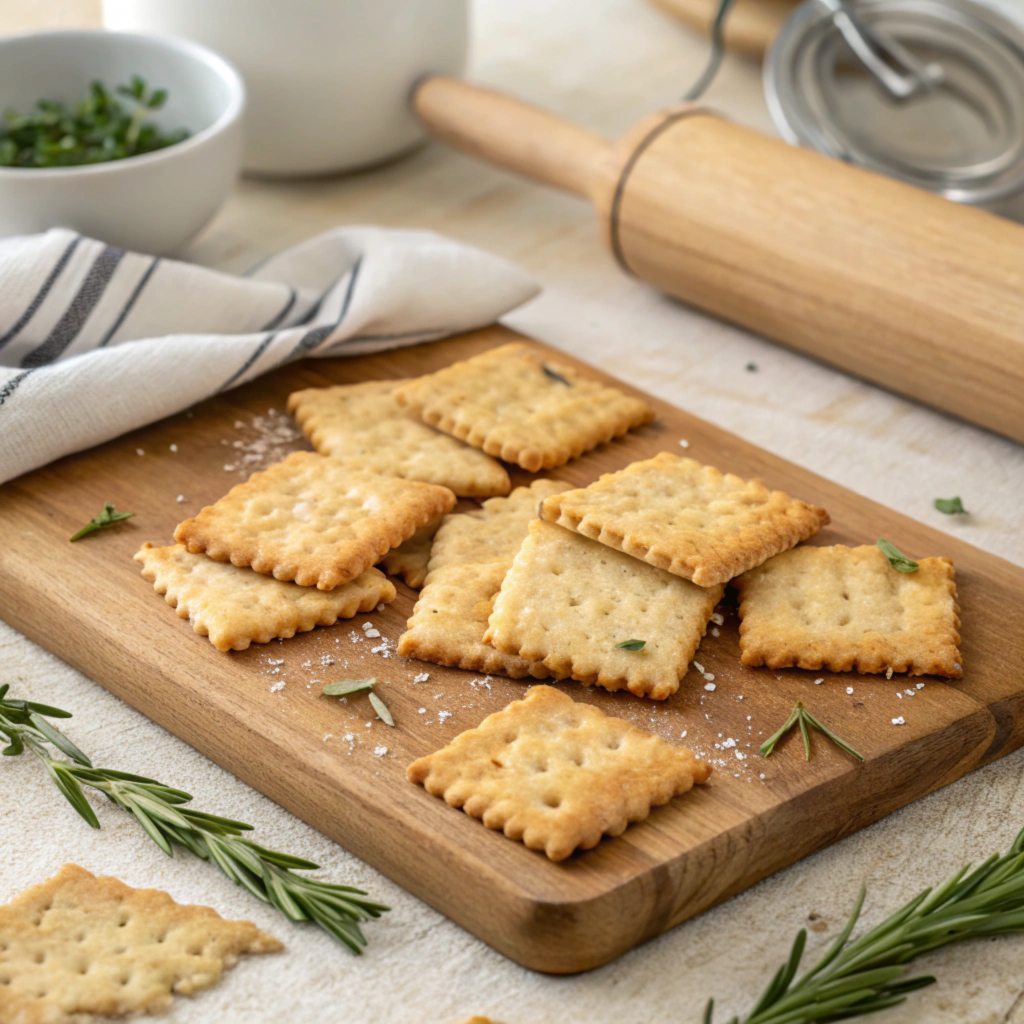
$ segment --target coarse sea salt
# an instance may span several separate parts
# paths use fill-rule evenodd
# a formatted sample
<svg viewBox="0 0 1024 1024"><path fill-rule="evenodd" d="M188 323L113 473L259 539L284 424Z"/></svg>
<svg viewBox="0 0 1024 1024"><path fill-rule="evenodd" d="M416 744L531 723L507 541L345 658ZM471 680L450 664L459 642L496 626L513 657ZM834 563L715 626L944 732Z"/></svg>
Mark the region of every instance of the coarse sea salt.
<svg viewBox="0 0 1024 1024"><path fill-rule="evenodd" d="M422 707L418 709L418 713L421 714L426 714L427 710L425 707Z"/></svg>
<svg viewBox="0 0 1024 1024"><path fill-rule="evenodd" d="M376 639L381 637L381 633L377 629L371 628L365 630L365 636L369 639Z"/></svg>
<svg viewBox="0 0 1024 1024"><path fill-rule="evenodd" d="M892 719L891 721L893 725L901 726L905 724L905 720L903 716L899 716Z"/></svg>
<svg viewBox="0 0 1024 1024"><path fill-rule="evenodd" d="M384 757L388 752L388 747L381 745L374 748L374 755L378 757Z"/></svg>
<svg viewBox="0 0 1024 1024"><path fill-rule="evenodd" d="M430 677L430 673L424 672L416 675L412 680L413 683L419 683L428 681Z"/></svg>
<svg viewBox="0 0 1024 1024"><path fill-rule="evenodd" d="M716 627L712 626L711 633L713 637L720 637L720 630Z"/></svg>
<svg viewBox="0 0 1024 1024"><path fill-rule="evenodd" d="M679 444L683 449L688 448L690 444L688 440L684 440L680 439Z"/></svg>
<svg viewBox="0 0 1024 1024"><path fill-rule="evenodd" d="M270 686L270 692L274 693L279 692L285 687L285 681L278 681Z"/></svg>
<svg viewBox="0 0 1024 1024"><path fill-rule="evenodd" d="M171 443L169 447L169 450L174 453L178 453L178 448L177 444L176 444Z"/></svg>
<svg viewBox="0 0 1024 1024"><path fill-rule="evenodd" d="M893 669L891 666L887 668L886 675L886 680L891 680L893 673Z"/></svg>
<svg viewBox="0 0 1024 1024"><path fill-rule="evenodd" d="M185 498L183 494L179 494L176 499L176 501L180 503L184 502Z"/></svg>
<svg viewBox="0 0 1024 1024"><path fill-rule="evenodd" d="M854 689L851 685L846 688L846 694L851 695L854 693Z"/></svg>
<svg viewBox="0 0 1024 1024"><path fill-rule="evenodd" d="M704 688L707 691L716 691L716 684L712 682L706 682Z"/></svg>
<svg viewBox="0 0 1024 1024"><path fill-rule="evenodd" d="M819 685L823 684L824 680L823 678L818 678L814 680L814 685Z"/></svg>
<svg viewBox="0 0 1024 1024"><path fill-rule="evenodd" d="M438 711L438 721L443 723L446 719L452 716L451 712L443 710Z"/></svg>
<svg viewBox="0 0 1024 1024"><path fill-rule="evenodd" d="M724 624L724 616L718 612L714 612L711 616L710 621L715 624L720 626Z"/></svg>

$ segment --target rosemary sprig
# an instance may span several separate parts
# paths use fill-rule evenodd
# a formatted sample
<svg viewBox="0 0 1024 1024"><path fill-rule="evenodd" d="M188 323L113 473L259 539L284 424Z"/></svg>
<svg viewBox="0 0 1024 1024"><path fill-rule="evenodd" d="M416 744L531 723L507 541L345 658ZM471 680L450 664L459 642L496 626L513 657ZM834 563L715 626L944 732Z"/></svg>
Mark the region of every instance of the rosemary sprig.
<svg viewBox="0 0 1024 1024"><path fill-rule="evenodd" d="M240 836L253 826L183 806L193 799L190 794L143 776L93 766L90 759L45 718L71 718L68 712L41 704L5 698L10 685L0 686L0 733L8 739L3 755L16 756L29 749L41 760L53 781L79 815L94 829L101 825L82 788L96 789L137 820L149 836L168 856L173 856L173 844L184 846L200 858L212 861L226 876L294 921L312 921L358 954L367 943L359 923L378 917L390 908L367 899L364 891L295 874L295 870L316 870L318 865L307 860L265 848ZM49 756L48 743L70 758L71 762Z"/></svg>
<svg viewBox="0 0 1024 1024"><path fill-rule="evenodd" d="M809 761L811 757L810 742L808 726L815 728L843 750L862 762L865 758L849 744L835 734L809 712L805 708L802 701L798 701L789 717L780 729L760 746L760 753L762 757L768 757L773 751L778 742L789 730L794 724L798 724L802 735L805 751L805 760Z"/></svg>
<svg viewBox="0 0 1024 1024"><path fill-rule="evenodd" d="M106 502L101 512L69 538L72 543L91 533L110 526L125 519L133 517L136 513L130 512L118 512L112 503Z"/></svg>
<svg viewBox="0 0 1024 1024"><path fill-rule="evenodd" d="M933 976L904 977L906 965L924 953L969 939L1024 932L1024 830L1020 831L1007 854L994 855L973 870L968 864L936 890L928 887L890 917L852 943L850 938L862 909L866 890L862 887L848 922L820 961L796 981L807 937L806 929L798 933L789 956L748 1016L732 1018L729 1024L814 1024L874 1013L903 1002L910 993L936 982ZM713 1001L709 1001L704 1016L705 1024L712 1023Z"/></svg>

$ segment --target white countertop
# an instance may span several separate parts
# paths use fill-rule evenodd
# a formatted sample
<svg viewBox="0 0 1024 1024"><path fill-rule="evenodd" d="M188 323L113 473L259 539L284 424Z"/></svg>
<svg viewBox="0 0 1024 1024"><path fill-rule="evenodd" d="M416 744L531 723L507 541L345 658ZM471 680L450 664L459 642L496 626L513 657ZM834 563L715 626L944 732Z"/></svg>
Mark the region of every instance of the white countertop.
<svg viewBox="0 0 1024 1024"><path fill-rule="evenodd" d="M1004 849L1024 822L1023 754L1013 754L772 877L747 892L597 971L573 978L550 978L521 969L6 626L0 625L0 677L20 696L58 704L76 713L67 731L98 763L151 775L192 792L199 808L253 822L262 843L317 860L330 878L362 885L394 909L368 928L369 952L355 959L312 927L294 926L185 852L168 861L133 822L113 807L99 807L104 830L94 833L66 807L38 766L26 757L0 763L0 902L70 860L135 885L165 887L177 900L210 904L226 916L251 918L285 942L286 954L244 962L211 992L177 1002L166 1019L174 1022L320 1020L367 1024L443 1024L482 1012L505 1024L653 1024L698 1021L707 997L715 996L720 1022L749 1008L813 912L828 928L811 934L812 951L836 933L864 881L869 888L864 920L871 924L970 860ZM505 255L528 268L546 288L540 298L508 318L509 323L835 481L1016 563L1024 565L1024 448L880 390L694 312L622 274L600 247L590 209L578 200L538 188L434 146L376 172L304 183L246 183L186 257L235 271L265 255L341 221L430 227ZM640 0L476 1L473 75L616 137L643 114L677 98L702 65L706 44ZM917 965L940 982L877 1020L1024 1024L1023 939L1014 937L943 951ZM756 67L730 57L706 99L735 118L771 131ZM960 495L972 515L946 518L931 507L934 497Z"/></svg>

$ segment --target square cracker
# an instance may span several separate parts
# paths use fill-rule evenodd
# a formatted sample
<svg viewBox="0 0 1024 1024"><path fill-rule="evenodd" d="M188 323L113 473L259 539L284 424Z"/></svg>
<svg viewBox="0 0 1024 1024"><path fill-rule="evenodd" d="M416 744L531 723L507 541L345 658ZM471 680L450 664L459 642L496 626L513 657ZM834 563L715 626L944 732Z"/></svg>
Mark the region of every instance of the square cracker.
<svg viewBox="0 0 1024 1024"><path fill-rule="evenodd" d="M543 498L570 486L553 480L536 480L528 487L518 487L506 498L490 498L478 510L446 516L435 538L425 584L398 645L398 654L447 666L519 678L529 675L542 679L550 675L543 666L498 651L482 642L494 600Z"/></svg>
<svg viewBox="0 0 1024 1024"><path fill-rule="evenodd" d="M557 467L591 449L653 419L653 411L645 401L583 376L571 366L540 358L523 343L509 343L408 383L395 391L395 400L431 425L493 455L533 472Z"/></svg>
<svg viewBox="0 0 1024 1024"><path fill-rule="evenodd" d="M119 1015L160 1012L171 1005L174 994L192 994L216 984L224 969L234 966L240 954L275 952L283 946L249 921L228 921L208 907L181 905L159 889L134 889L112 877L97 877L75 864L65 864L57 875L24 891L0 909L0 1020L22 1024L66 1024L83 1019L78 1014Z"/></svg>
<svg viewBox="0 0 1024 1024"><path fill-rule="evenodd" d="M422 526L454 507L455 495L447 488L352 470L337 460L301 450L231 489L227 495L177 526L173 537L193 554L203 552L216 561L226 561L305 586L328 590L353 580Z"/></svg>
<svg viewBox="0 0 1024 1024"><path fill-rule="evenodd" d="M381 603L389 603L397 596L394 586L378 569L370 568L350 582L328 592L279 580L230 563L214 561L201 554L190 554L182 544L156 548L146 542L133 558L143 564L142 575L153 583L157 593L163 595L181 618L188 618L197 634L208 637L217 650L245 650L251 642L266 643L275 638L288 638L319 626L331 626L339 619L374 610Z"/></svg>
<svg viewBox="0 0 1024 1024"><path fill-rule="evenodd" d="M631 464L621 471L603 475L592 485L545 499L540 516L705 587L723 583L809 537L830 521L826 511L765 487L760 480L747 481L689 459L663 452L653 458Z"/></svg>
<svg viewBox="0 0 1024 1024"><path fill-rule="evenodd" d="M531 849L543 849L552 861L562 861L576 849L592 849L604 835L619 836L631 822L644 820L652 809L706 781L712 769L685 748L676 746L589 705L577 702L550 686L532 686L526 697L485 718L479 726L462 733L442 750L414 761L406 770L409 781L423 784L428 792L482 820L487 828L502 829L509 838L522 841Z"/></svg>
<svg viewBox="0 0 1024 1024"><path fill-rule="evenodd" d="M959 620L953 563L947 557L922 558L916 572L904 573L893 570L884 554L874 544L853 548L839 545L828 547L800 547L777 556L733 581L740 597L740 650L743 665L877 673L888 670L912 675L931 674L961 679Z"/></svg>
<svg viewBox="0 0 1024 1024"><path fill-rule="evenodd" d="M662 700L676 692L725 587L704 588L553 524L534 519L495 600L484 641L504 653L543 663L557 679L568 677L614 691L625 688L636 695ZM647 641L641 651L616 649L617 643L634 638Z"/></svg>
<svg viewBox="0 0 1024 1024"><path fill-rule="evenodd" d="M413 535L399 546L386 553L379 564L389 576L401 576L406 584L412 589L420 590L425 581L434 538L444 518L439 517L416 531Z"/></svg>
<svg viewBox="0 0 1024 1024"><path fill-rule="evenodd" d="M446 486L458 496L485 497L508 494L511 486L507 471L488 455L426 425L403 409L392 396L392 392L405 381L391 380L302 390L289 395L288 408L318 453L339 459L350 468Z"/></svg>

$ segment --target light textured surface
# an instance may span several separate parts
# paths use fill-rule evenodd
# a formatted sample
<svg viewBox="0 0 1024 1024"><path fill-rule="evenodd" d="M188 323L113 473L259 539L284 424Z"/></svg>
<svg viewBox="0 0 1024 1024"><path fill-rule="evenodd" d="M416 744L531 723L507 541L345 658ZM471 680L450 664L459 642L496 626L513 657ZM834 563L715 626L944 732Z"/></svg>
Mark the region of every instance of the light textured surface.
<svg viewBox="0 0 1024 1024"><path fill-rule="evenodd" d="M0 900L49 875L68 859L136 885L165 887L177 900L216 906L225 917L248 918L283 940L289 952L237 970L212 991L174 1006L167 1024L273 1024L289 1018L299 992L308 1016L331 1020L344 1011L353 1024L455 1024L478 1012L506 1024L674 1024L697 1019L708 996L715 996L718 1021L750 1009L755 994L769 982L798 928L812 926L809 955L823 949L840 928L863 882L869 886L863 924L872 926L922 888L1008 844L1024 821L1024 751L1005 758L843 840L597 971L574 978L547 978L519 968L15 632L0 626L2 677L31 699L63 703L77 713L67 730L97 761L188 785L202 808L251 821L266 842L322 863L326 875L368 888L395 910L367 928L371 947L361 959L350 958L323 934L292 924L186 853L170 861L117 809L97 803L105 830L94 832L61 805L44 773L24 758L0 761L0 843L4 851ZM302 183L243 181L237 195L188 256L236 271L337 221L433 227L518 261L541 279L545 293L508 321L631 383L893 508L1024 565L1024 448L875 388L686 309L619 271L596 240L592 210L575 198L534 186L433 146L370 174ZM613 138L655 107L675 101L703 65L705 44L639 0L518 1L480 0L475 5L475 77L562 112ZM950 949L919 963L941 981L903 1006L871 1018L879 1024L1024 1024L1023 936ZM744 123L771 130L756 66L729 57L707 99ZM17 2L18 29L48 21L70 4ZM932 498L960 494L972 515L950 519L931 508ZM688 452L713 465L721 452Z"/></svg>
<svg viewBox="0 0 1024 1024"><path fill-rule="evenodd" d="M480 451L429 427L400 408L391 394L401 381L371 381L358 384L306 389L289 395L288 409L318 452L340 460L350 468L446 486L459 496L483 498L508 493L510 484L507 472L497 461Z"/></svg>
<svg viewBox="0 0 1024 1024"><path fill-rule="evenodd" d="M493 828L535 850L543 850L551 860L562 861L576 849L593 849L604 835L619 836L631 822L644 820L652 809L708 780L712 768L683 746L677 746L547 686L533 686L525 697L486 717L478 726L460 734L441 750L418 759L407 768L407 779Z"/></svg>
<svg viewBox="0 0 1024 1024"><path fill-rule="evenodd" d="M886 671L916 675L925 674L959 678L963 675L958 646L960 639L954 567L948 557L921 558L914 573L897 572L876 545L852 547L837 545L826 547L800 547L777 556L734 581L740 598L740 650L745 665L878 673Z"/></svg>
<svg viewBox="0 0 1024 1024"><path fill-rule="evenodd" d="M675 693L705 632L709 619L724 591L724 585L704 588L555 524L534 520L494 603L484 641L504 653L543 663L557 679L568 677L611 690L627 689L637 696L663 700ZM618 649L617 644L634 638L646 641L640 651Z"/></svg>
<svg viewBox="0 0 1024 1024"><path fill-rule="evenodd" d="M541 511L543 518L706 587L721 584L813 535L830 520L825 510L766 487L760 480L745 480L694 460L663 452L653 458L636 462L619 471L605 475L587 487L546 498Z"/></svg>

